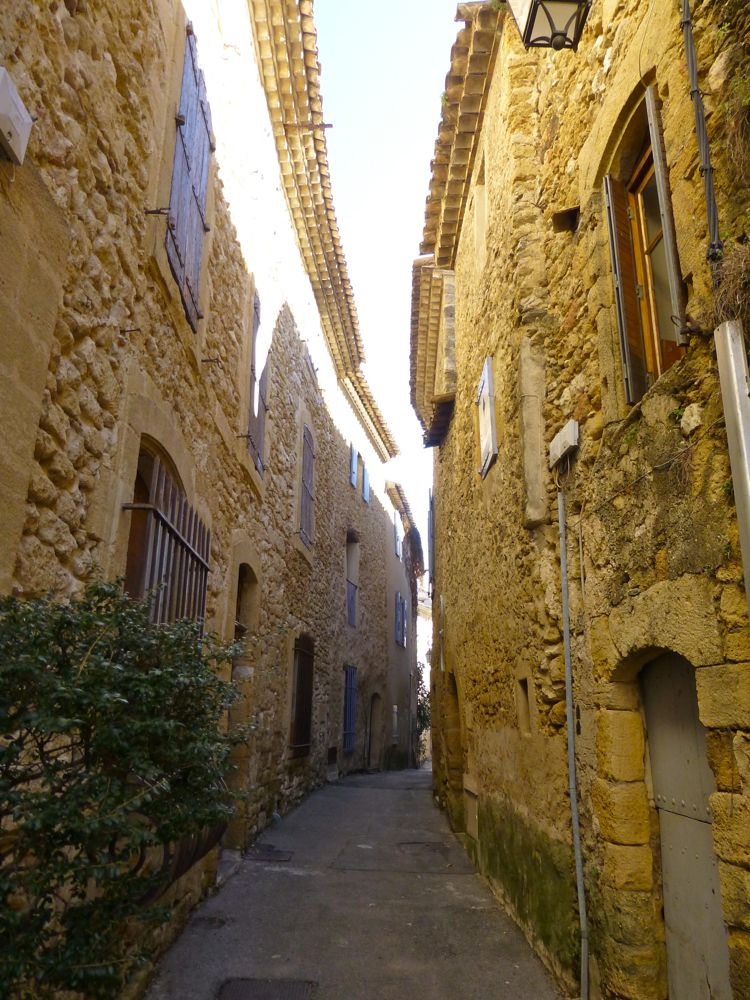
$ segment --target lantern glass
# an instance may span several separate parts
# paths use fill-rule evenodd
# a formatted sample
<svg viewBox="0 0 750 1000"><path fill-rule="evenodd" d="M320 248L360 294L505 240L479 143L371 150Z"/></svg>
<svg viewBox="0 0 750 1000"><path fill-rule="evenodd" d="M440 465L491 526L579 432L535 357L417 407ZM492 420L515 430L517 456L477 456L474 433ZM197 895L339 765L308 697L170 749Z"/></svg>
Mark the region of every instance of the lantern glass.
<svg viewBox="0 0 750 1000"><path fill-rule="evenodd" d="M554 49L572 48L576 50L591 4L591 0L506 0L516 22L525 47L550 47Z"/></svg>

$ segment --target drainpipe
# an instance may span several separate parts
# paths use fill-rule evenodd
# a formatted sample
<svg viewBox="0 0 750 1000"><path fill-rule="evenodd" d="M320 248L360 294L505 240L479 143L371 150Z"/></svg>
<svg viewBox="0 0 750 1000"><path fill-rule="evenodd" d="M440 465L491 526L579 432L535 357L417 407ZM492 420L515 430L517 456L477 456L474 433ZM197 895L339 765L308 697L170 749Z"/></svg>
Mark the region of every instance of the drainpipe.
<svg viewBox="0 0 750 1000"><path fill-rule="evenodd" d="M589 1000L589 936L581 845L580 819L578 805L575 748L575 733L572 668L570 646L570 629L566 532L566 508L563 490L558 488L558 514L560 545L560 561L563 625L566 705L568 781L576 875L576 883L580 925L580 939L581 961L580 969L581 991L581 1000Z"/></svg>
<svg viewBox="0 0 750 1000"><path fill-rule="evenodd" d="M719 325L714 332L717 359L740 540L740 546L748 611L750 616L750 384L742 322L738 319L732 319ZM723 244L721 238L703 97L700 89L690 0L682 0L682 24L691 98L694 107L695 127L701 162L701 171L704 181L708 228L709 244L706 256L712 271L714 288L718 287L720 280L719 264L723 255Z"/></svg>

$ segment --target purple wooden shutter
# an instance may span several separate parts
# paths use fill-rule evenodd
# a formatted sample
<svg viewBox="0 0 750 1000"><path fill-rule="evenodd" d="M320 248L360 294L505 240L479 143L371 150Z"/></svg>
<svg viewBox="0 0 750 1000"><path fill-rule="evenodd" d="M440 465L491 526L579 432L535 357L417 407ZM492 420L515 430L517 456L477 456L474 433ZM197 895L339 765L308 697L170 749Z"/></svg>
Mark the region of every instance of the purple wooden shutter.
<svg viewBox="0 0 750 1000"><path fill-rule="evenodd" d="M205 216L209 158L212 147L210 115L203 76L198 66L196 44L192 29L188 26L174 157L166 248L170 266L179 288L187 319L194 331L202 315L198 302L204 234L208 229Z"/></svg>

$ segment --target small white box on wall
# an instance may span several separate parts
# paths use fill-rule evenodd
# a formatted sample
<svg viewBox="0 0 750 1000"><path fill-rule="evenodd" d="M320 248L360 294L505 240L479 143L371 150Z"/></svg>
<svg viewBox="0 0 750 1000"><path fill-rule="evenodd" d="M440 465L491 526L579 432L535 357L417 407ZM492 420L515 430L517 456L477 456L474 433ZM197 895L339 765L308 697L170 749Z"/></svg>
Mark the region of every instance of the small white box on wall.
<svg viewBox="0 0 750 1000"><path fill-rule="evenodd" d="M0 147L6 156L17 165L21 165L24 160L33 122L7 70L0 66Z"/></svg>
<svg viewBox="0 0 750 1000"><path fill-rule="evenodd" d="M579 426L578 421L571 419L564 426L553 439L549 447L549 464L550 468L554 468L562 458L569 454L577 448L579 444Z"/></svg>

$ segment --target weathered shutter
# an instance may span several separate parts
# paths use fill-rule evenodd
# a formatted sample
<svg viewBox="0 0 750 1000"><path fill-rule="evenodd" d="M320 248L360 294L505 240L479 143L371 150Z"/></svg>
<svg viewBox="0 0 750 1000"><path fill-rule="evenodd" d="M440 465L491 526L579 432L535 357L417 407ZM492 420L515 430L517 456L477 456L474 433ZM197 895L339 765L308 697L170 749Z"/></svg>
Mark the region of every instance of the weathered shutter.
<svg viewBox="0 0 750 1000"><path fill-rule="evenodd" d="M492 365L492 358L487 358L484 365L482 376L480 380L477 398L477 405L479 409L479 424L481 459L480 474L484 477L489 469L497 453L497 446Z"/></svg>
<svg viewBox="0 0 750 1000"><path fill-rule="evenodd" d="M675 326L675 334L677 342L684 345L688 340L682 332L685 325L685 296L677 249L676 230L672 208L665 146L657 90L652 84L646 90L646 105L657 189L658 194L669 283L672 319Z"/></svg>
<svg viewBox="0 0 750 1000"><path fill-rule="evenodd" d="M397 643L400 643L401 629L401 620L402 610L401 595L398 591L395 598L395 639Z"/></svg>
<svg viewBox="0 0 750 1000"><path fill-rule="evenodd" d="M256 418L256 443L257 456L256 467L258 472L262 475L265 467L265 426L268 407L267 401L268 385L268 360L267 360L260 377L258 385L258 408Z"/></svg>
<svg viewBox="0 0 750 1000"><path fill-rule="evenodd" d="M649 388L639 304L639 295L627 194L624 185L610 174L604 178L604 188L615 295L615 300L622 357L626 396L629 403L636 403Z"/></svg>
<svg viewBox="0 0 750 1000"><path fill-rule="evenodd" d="M303 539L308 545L312 544L313 526L313 512L314 496L313 492L314 476L314 457L312 433L309 428L305 425L303 433L303 450L302 475L300 533Z"/></svg>
<svg viewBox="0 0 750 1000"><path fill-rule="evenodd" d="M345 671L344 725L343 736L343 752L353 752L355 748L356 738L357 679L357 668L352 666L346 666Z"/></svg>
<svg viewBox="0 0 750 1000"><path fill-rule="evenodd" d="M407 636L408 603L406 599L402 599L402 612L401 616L402 636L401 644L406 648Z"/></svg>
<svg viewBox="0 0 750 1000"><path fill-rule="evenodd" d="M350 444L350 483L352 487L356 488L357 484L357 475L358 453L354 446Z"/></svg>
<svg viewBox="0 0 750 1000"><path fill-rule="evenodd" d="M212 147L210 111L208 105L203 76L198 66L196 44L192 28L188 26L174 157L166 248L170 266L178 285L188 321L194 330L201 315L199 307L199 288L204 235L208 228L205 215L209 158Z"/></svg>
<svg viewBox="0 0 750 1000"><path fill-rule="evenodd" d="M369 503L370 497L370 493L369 474L366 466L363 466L363 472L362 493L363 499L365 503Z"/></svg>

